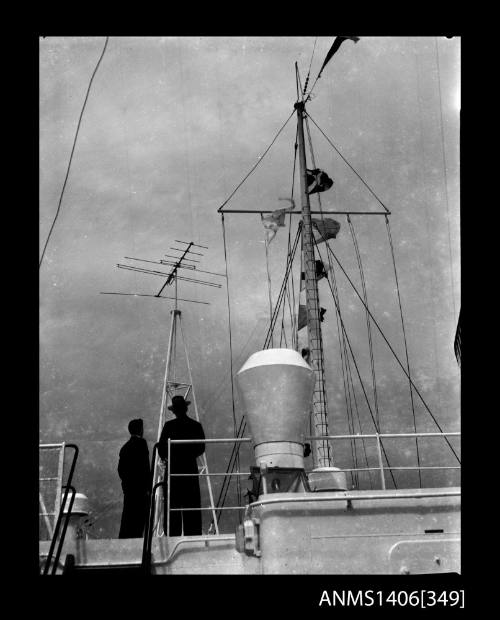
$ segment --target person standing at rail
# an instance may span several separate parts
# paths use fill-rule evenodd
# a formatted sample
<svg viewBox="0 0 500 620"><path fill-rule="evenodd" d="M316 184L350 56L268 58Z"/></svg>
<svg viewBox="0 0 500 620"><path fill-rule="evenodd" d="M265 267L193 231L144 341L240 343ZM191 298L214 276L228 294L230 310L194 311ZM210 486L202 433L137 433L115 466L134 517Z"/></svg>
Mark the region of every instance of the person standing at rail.
<svg viewBox="0 0 500 620"><path fill-rule="evenodd" d="M149 452L146 440L143 437L143 419L134 419L129 422L128 429L131 436L121 449L119 454L118 473L120 477L124 496L123 507L119 538L139 538L143 536L145 523L148 510L151 479L150 475Z"/></svg>
<svg viewBox="0 0 500 620"><path fill-rule="evenodd" d="M171 444L170 467L170 474L193 474L189 476L170 476L170 523L168 536L191 535L201 535L202 529L201 502L197 458L205 452L205 444L200 442L191 444ZM174 440L181 439L205 439L204 431L201 424L187 415L188 407L191 401L186 401L183 396L177 395L172 398L172 404L168 408L177 417L166 422L161 433L158 450L160 457L167 466L168 452L168 439ZM164 488L164 527L167 528L167 482L165 479Z"/></svg>

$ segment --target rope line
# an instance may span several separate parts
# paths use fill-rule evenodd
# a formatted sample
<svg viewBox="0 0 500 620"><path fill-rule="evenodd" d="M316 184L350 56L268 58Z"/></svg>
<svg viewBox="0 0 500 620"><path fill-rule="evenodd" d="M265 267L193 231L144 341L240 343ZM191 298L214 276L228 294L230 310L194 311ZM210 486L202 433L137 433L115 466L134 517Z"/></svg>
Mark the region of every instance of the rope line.
<svg viewBox="0 0 500 620"><path fill-rule="evenodd" d="M444 432L422 396L411 378L408 374L396 353L377 322L368 308L366 308L369 313L372 320L403 371L408 378L418 396L439 430L442 434ZM351 285L356 294L364 305L363 299L359 293L338 259L332 249L328 246L328 252L329 250L344 274ZM462 463L446 436L442 436L459 463Z"/></svg>
<svg viewBox="0 0 500 620"><path fill-rule="evenodd" d="M290 284L287 283L287 296L291 325L291 330L292 348L298 351L297 313L295 309L296 302L293 272L290 279L291 283L291 296L290 293ZM298 144L298 126L297 124L294 146L294 159L292 175L291 192L291 199L294 200L294 190L296 167ZM292 215L290 212L289 217L288 242L287 248L288 254L290 256L291 248L291 237Z"/></svg>
<svg viewBox="0 0 500 620"><path fill-rule="evenodd" d="M366 312L366 320L368 336L369 350L373 388L375 409L378 426L380 428L380 417L378 405L378 398L376 382L375 364L373 350L373 346L370 316ZM348 214L347 219L351 233L356 254L362 287L363 295L366 307L368 307L368 299L363 267L359 247L352 222Z"/></svg>
<svg viewBox="0 0 500 620"><path fill-rule="evenodd" d="M284 294L285 289L287 281L289 277L293 260L296 250L298 244L298 240L300 236L301 228L299 224L296 236L292 250L292 256L288 259L286 271L280 290L278 298L273 314L264 345L264 349L268 348L269 344L276 322L277 318Z"/></svg>
<svg viewBox="0 0 500 620"><path fill-rule="evenodd" d="M326 135L309 114L307 115L321 133L342 159L346 164L354 173L361 181L379 203L386 211L388 214L390 211L386 206L359 174L347 160L338 149L327 135Z"/></svg>
<svg viewBox="0 0 500 620"><path fill-rule="evenodd" d="M294 109L285 122L279 130L274 138L263 154L259 157L257 162L251 169L248 173L236 187L233 191L229 196L218 209L218 212L221 212L221 209L225 206L256 168L261 162L272 146L291 118L294 115L295 111Z"/></svg>
<svg viewBox="0 0 500 620"><path fill-rule="evenodd" d="M358 377L367 405L371 417L375 428L377 432L381 432L378 427L376 419L373 413L360 373L349 338L348 337L343 320L340 316L341 325L347 341L353 362L355 366ZM380 445L387 462L388 468L390 466L385 449L381 440ZM329 279L328 277L327 280L335 303L336 302ZM396 489L397 486L391 469L390 474ZM326 241L327 249L328 251L333 252L329 246L328 241ZM315 244L319 254L321 256L316 240Z"/></svg>
<svg viewBox="0 0 500 620"><path fill-rule="evenodd" d="M221 218L223 233L224 256L225 264L225 270L227 286L226 285L227 297L229 331L230 363L231 385L232 415L233 419L233 432L235 436L237 432L236 427L237 426L235 409L234 398L233 360L232 341L231 318L228 269L227 255L226 234L224 216L224 214L221 214ZM237 494L239 503L241 503L241 492L239 476L237 478ZM238 455L236 464L238 473L240 468L239 455Z"/></svg>
<svg viewBox="0 0 500 620"><path fill-rule="evenodd" d="M272 288L271 277L269 267L269 243L267 234L266 233L265 244L266 266L268 288L269 314L270 320L272 320L273 313L272 294ZM273 347L273 338L271 335L271 344ZM262 220L262 213L261 218Z"/></svg>
<svg viewBox="0 0 500 620"><path fill-rule="evenodd" d="M310 73L315 50L316 47L317 37L315 39L309 67L303 90L303 97L306 93L306 92L310 76Z"/></svg>
<svg viewBox="0 0 500 620"><path fill-rule="evenodd" d="M339 322L339 318L340 306L338 310L336 304L335 312L339 344L339 348L341 359L342 376L344 389L344 393L346 405L347 418L349 430L349 434L354 435L354 428L351 397L347 375L347 367L344 355L342 344L341 330ZM357 470L357 456L354 438L350 439L353 467ZM351 472L351 483L354 488L359 488L359 479L358 472ZM338 300L338 292L335 285L332 293L337 295L337 302Z"/></svg>
<svg viewBox="0 0 500 620"><path fill-rule="evenodd" d="M229 462L219 495L216 506L217 510L216 517L218 523L219 521L226 498L236 461L239 457L240 444L234 443ZM244 416L242 416L236 438L242 438L246 428L246 422Z"/></svg>
<svg viewBox="0 0 500 620"><path fill-rule="evenodd" d="M226 377L214 390L214 391L207 396L205 400L205 409L210 410L220 398L226 385L228 379ZM259 326L259 321L257 321L250 335L245 343L242 348L233 365L237 365L240 361L245 353L247 347Z"/></svg>
<svg viewBox="0 0 500 620"><path fill-rule="evenodd" d="M405 349L406 362L409 378L411 375L410 370L408 350L404 320L397 272L394 249L388 216L386 215L385 217L388 236L394 270L399 308ZM411 381L409 381L410 394L414 428L414 432L417 433L416 417L414 405L413 392ZM420 458L418 442L418 437L415 437L417 462L418 467L419 483L420 488L422 487L422 483L420 465Z"/></svg>
<svg viewBox="0 0 500 620"><path fill-rule="evenodd" d="M345 374L343 367L343 372L347 377L347 391L349 395L352 423L354 429L354 421L352 413L352 402L350 397L351 391L355 407L358 424L360 433L362 434L362 429L354 386L345 336L339 324L339 318L341 317L340 300L335 273L330 257L327 253L330 266L329 272L331 275L333 287L333 294L337 302L335 305L338 334L341 341L340 349L341 357L345 366ZM362 447L365 459L366 466L369 467L366 451L365 440L363 437L362 442ZM357 468L357 445L353 438L352 441L354 445L354 451L355 457L353 462ZM373 488L372 479L372 474L368 470L370 488ZM355 471L357 482L359 485L359 473Z"/></svg>
<svg viewBox="0 0 500 620"><path fill-rule="evenodd" d="M224 478L217 502L217 512L216 517L218 521L222 512L221 507L223 507L226 500L230 482L235 465L237 461L241 445L236 442L233 446L226 471L226 475ZM273 323L268 330L263 348L268 348L267 346L270 333L274 327L281 303L281 300L284 294L284 283L282 285L279 297L275 309L273 317ZM245 417L243 414L236 436L238 438L242 438L246 429L246 422ZM295 255L301 228L299 224L292 254ZM284 279L285 284L288 277L293 259L293 255L289 261L287 272Z"/></svg>
<svg viewBox="0 0 500 620"><path fill-rule="evenodd" d="M78 121L74 139L71 151L67 169L60 196L56 213L48 234L42 253L39 263L39 269L40 269L45 253L61 208L62 201L68 178L79 132L80 127L83 115L90 92L93 81L103 57L108 43L109 37L106 37L105 43L102 52L91 76L85 97Z"/></svg>
<svg viewBox="0 0 500 620"><path fill-rule="evenodd" d="M343 372L347 377L347 390L349 398L351 412L352 424L354 429L354 418L352 411L351 390L352 392L352 398L356 411L356 416L358 421L359 431L362 435L363 432L359 415L358 403L356 397L356 393L354 389L354 383L352 379L351 364L349 360L349 355L347 349L346 338L339 324L339 317L341 317L340 304L340 298L338 293L337 280L335 276L335 271L331 265L330 270L333 286L333 294L337 302L335 305L335 316L337 320L337 327L339 338L342 341L340 347L340 356L345 366L345 374L343 367ZM366 453L365 439L361 439L366 466L368 467L368 457ZM352 441L354 445L354 451L355 457L353 462L357 468L357 445L353 438ZM373 488L371 471L368 471L368 476L370 483L370 488ZM356 474L357 483L359 484L359 472L355 472ZM327 258L330 262L330 257Z"/></svg>
<svg viewBox="0 0 500 620"><path fill-rule="evenodd" d="M224 506L229 488L230 482L235 465L239 456L240 444L234 444L231 453L227 469L219 495L217 502L217 508ZM292 200L294 193L294 182L296 166L297 150L297 138L298 128L295 136L294 159L292 177L292 187L291 194ZM290 239L291 231L291 213L289 219L288 250L287 265L293 263L293 256L291 257ZM236 437L241 438L246 430L246 422L243 414L237 433L236 431ZM278 133L273 141L261 158L262 159L290 119L293 114L293 112ZM219 210L227 203L237 190L239 185L229 197ZM226 275L227 277L227 254L225 245ZM225 242L224 217L222 213L222 218L224 234L224 244ZM216 516L217 520L219 519L222 511L219 509ZM301 228L299 223L297 235L298 240L300 228ZM252 170L240 184L241 185L253 170ZM233 388L233 381L232 377L233 373L231 373L232 390ZM295 319L295 315L292 315L292 324ZM278 302L275 311L279 308L279 301ZM269 335L269 330L266 336L266 342ZM293 288L293 297L295 301L295 294ZM288 279L285 274L285 283ZM294 246L296 250L297 239ZM293 277L292 279L292 289L293 287ZM233 409L234 407L234 397L233 399ZM289 269L285 270L289 273ZM238 476L238 484L240 482ZM281 290L280 295L279 299L281 298Z"/></svg>
<svg viewBox="0 0 500 620"><path fill-rule="evenodd" d="M350 363L346 344L344 334L343 335L343 340L344 352L347 363L348 370L348 374L350 381L350 386L352 393L355 406L357 420L360 434L363 434L363 431L356 397L356 393L354 389L354 385ZM361 441L363 453L365 460L366 466L369 466L367 453L366 448L365 440L364 437ZM370 488L374 488L372 480L372 472L368 469L368 473Z"/></svg>

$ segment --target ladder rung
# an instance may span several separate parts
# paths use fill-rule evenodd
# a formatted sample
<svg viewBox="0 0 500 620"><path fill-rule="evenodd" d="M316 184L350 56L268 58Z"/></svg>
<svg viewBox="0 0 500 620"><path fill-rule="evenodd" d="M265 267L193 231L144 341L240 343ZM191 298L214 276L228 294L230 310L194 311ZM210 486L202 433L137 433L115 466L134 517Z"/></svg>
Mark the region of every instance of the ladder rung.
<svg viewBox="0 0 500 620"><path fill-rule="evenodd" d="M57 480L60 479L57 477L41 477L43 478L39 478L39 481Z"/></svg>

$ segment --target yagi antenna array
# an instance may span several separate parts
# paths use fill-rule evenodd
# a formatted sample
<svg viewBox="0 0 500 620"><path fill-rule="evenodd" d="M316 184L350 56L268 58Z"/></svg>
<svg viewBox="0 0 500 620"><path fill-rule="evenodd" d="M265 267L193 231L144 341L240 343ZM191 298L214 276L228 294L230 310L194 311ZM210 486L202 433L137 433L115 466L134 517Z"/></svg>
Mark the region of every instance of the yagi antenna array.
<svg viewBox="0 0 500 620"><path fill-rule="evenodd" d="M177 285L178 281L183 281L210 287L221 288L221 284L191 277L179 276L178 270L183 269L206 274L222 277L227 277L223 274L202 270L193 265L184 262L187 261L199 263L199 260L188 258L187 254L194 254L198 256L203 256L203 253L191 251L192 247L207 249L207 247L190 242L175 240L176 243L186 244L187 247L183 249L172 247L170 249L181 253L181 255L164 255L176 259L175 262L161 259L157 260L144 259L132 257L123 257L127 260L129 260L171 267L170 273L145 267L118 263L118 268L161 277L166 278L165 282L156 294L129 293L123 292L102 292L99 294L132 296L137 297L153 297L161 299L174 299L177 306L177 301L183 301L208 305L210 303L200 301L181 298L177 297ZM173 284L175 285L175 296L173 297L162 295L164 288Z"/></svg>

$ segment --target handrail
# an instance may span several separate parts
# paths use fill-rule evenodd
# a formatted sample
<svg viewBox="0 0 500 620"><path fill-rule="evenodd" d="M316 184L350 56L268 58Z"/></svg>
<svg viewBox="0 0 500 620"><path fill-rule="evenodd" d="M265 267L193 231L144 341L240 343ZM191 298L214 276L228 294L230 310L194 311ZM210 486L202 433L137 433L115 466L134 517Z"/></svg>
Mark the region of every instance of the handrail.
<svg viewBox="0 0 500 620"><path fill-rule="evenodd" d="M154 476L156 456L159 445L159 441L153 445L150 475L150 494L149 511L146 519L143 538L143 545L141 566L145 574L149 574L151 566L151 550L153 526L153 522L155 507L155 501L156 489L164 483L162 482L154 484Z"/></svg>
<svg viewBox="0 0 500 620"><path fill-rule="evenodd" d="M361 438L376 438L377 436L381 438L399 438L422 437L431 437L454 436L461 436L461 432L456 431L454 432L432 432L410 433L388 433L358 434L336 435L314 436L308 436L304 438L308 440L338 439Z"/></svg>
<svg viewBox="0 0 500 620"><path fill-rule="evenodd" d="M67 491L71 489L71 494L72 493L68 509L65 516L63 528L61 536L59 542L54 560L51 574L56 574L56 572L62 550L64 543L66 533L69 522L71 515L73 505L76 494L76 489L71 485L65 485L66 491L65 497L67 497ZM63 507L65 507L65 503L63 503Z"/></svg>
<svg viewBox="0 0 500 620"><path fill-rule="evenodd" d="M143 540L143 549L141 566L145 574L150 574L151 566L151 551L153 531L153 521L156 502L156 490L164 484L162 480L154 485L151 492L150 503L150 507Z"/></svg>
<svg viewBox="0 0 500 620"><path fill-rule="evenodd" d="M380 446L382 439L388 439L421 437L425 438L449 436L454 437L462 436L460 432L422 432L420 433L383 433L313 436L307 436L303 440L312 441L324 439L335 440L358 439L375 439ZM163 485L164 481L154 485L151 492L150 507L144 537L142 563L144 570L148 572L151 566L151 551L153 528L152 519L156 504L156 490ZM373 470L380 471L382 490L386 490L384 472L388 470L425 470L460 469L460 466L419 466L397 467L387 467L383 465L380 450L377 450L379 463L377 467L373 467L349 469L342 469L342 471L364 471ZM245 437L241 438L179 439L169 439L169 450L171 444L183 444L202 443L206 444L227 443L244 443L251 442L252 438ZM171 474L168 467L166 472L167 484L171 477L214 476L227 476L227 472L212 472L208 474ZM167 512L179 510L211 510L210 507L172 509L169 505L169 499L167 490ZM158 443L153 446L152 471L155 460ZM234 510L243 509L244 507L230 506L227 510ZM324 499L328 499L328 495L320 494ZM238 474L242 476L248 476L247 472ZM220 507L216 510L222 510L227 508ZM382 496L377 496L378 500ZM168 533L168 523L166 529Z"/></svg>
<svg viewBox="0 0 500 620"><path fill-rule="evenodd" d="M376 443L378 464L378 468L366 468L365 470L377 469L380 473L380 478L382 489L386 490L385 475L385 470L408 469L414 469L420 471L427 468L419 466L402 468L392 467L384 467L383 462L381 449L382 445L381 439L408 438L426 437L428 438L432 437L461 436L461 432L438 432L418 433L391 433L357 434L341 435L309 436L305 438L309 441L326 440L365 439L375 439ZM346 471L364 471L361 469L343 470ZM433 469L441 469L438 466Z"/></svg>
<svg viewBox="0 0 500 620"><path fill-rule="evenodd" d="M68 448L72 448L75 450L67 481L67 485L64 485L65 491L62 503L61 504L49 550L43 571L43 575L49 574L49 570L52 560L64 512L70 487L73 491L69 509L66 515L65 523L63 527L63 531L59 543L56 556L56 560L54 563L51 574L55 574L57 567L65 536L74 499L76 492L71 485L72 480L79 452L79 447L75 444L65 444L64 449Z"/></svg>
<svg viewBox="0 0 500 620"><path fill-rule="evenodd" d="M218 542L223 541L235 541L235 534L231 534L221 535L220 534L215 537L213 535L201 536L194 536L189 538L185 538L177 541L170 552L166 559L157 563L161 565L165 565L169 563L177 550L181 545L189 543L203 542L206 544L214 541Z"/></svg>

